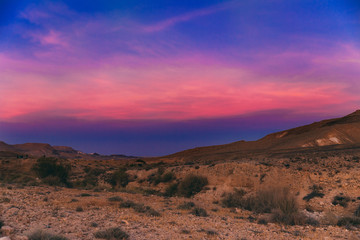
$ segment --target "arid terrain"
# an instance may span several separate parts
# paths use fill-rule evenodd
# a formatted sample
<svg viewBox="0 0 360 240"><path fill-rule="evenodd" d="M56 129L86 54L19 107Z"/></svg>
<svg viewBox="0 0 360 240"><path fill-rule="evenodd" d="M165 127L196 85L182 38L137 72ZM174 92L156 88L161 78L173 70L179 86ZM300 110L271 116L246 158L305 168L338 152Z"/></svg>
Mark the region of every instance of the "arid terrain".
<svg viewBox="0 0 360 240"><path fill-rule="evenodd" d="M326 120L301 127L271 134L257 141L249 142L241 141L230 144L192 149L166 156L154 158L129 157L120 155L104 156L96 154L85 154L68 147L54 147L47 144L30 144L10 145L0 142L0 222L4 239L203 239L360 239L360 110L342 118Z"/></svg>

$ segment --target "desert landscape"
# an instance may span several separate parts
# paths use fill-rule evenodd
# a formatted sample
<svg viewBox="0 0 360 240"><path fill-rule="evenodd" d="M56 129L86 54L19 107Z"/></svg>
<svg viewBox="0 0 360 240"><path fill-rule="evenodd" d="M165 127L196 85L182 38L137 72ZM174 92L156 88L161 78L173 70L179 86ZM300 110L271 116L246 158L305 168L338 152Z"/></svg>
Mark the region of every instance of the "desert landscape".
<svg viewBox="0 0 360 240"><path fill-rule="evenodd" d="M360 0L307 1L303 0L150 0L90 0L0 0L0 240L178 240L182 239L205 240L307 240L360 239Z"/></svg>
<svg viewBox="0 0 360 240"><path fill-rule="evenodd" d="M149 158L118 156L104 156L97 154L85 154L68 147L54 147L47 144L29 144L9 145L2 142L0 148L1 160L0 187L1 239L209 239L360 239L360 233L360 161L360 110L344 117L327 120L296 128L271 134L259 140L251 142L240 141L230 144L197 148L161 157Z"/></svg>

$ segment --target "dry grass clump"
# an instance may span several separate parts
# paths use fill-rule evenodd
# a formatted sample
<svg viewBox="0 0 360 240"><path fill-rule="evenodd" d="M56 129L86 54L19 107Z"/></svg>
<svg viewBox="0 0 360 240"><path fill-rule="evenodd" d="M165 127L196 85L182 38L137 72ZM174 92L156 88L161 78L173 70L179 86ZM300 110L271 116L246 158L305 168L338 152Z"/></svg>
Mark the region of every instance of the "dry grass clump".
<svg viewBox="0 0 360 240"><path fill-rule="evenodd" d="M164 183L169 182L176 179L176 177L174 173L172 172L163 173L165 172L165 169L163 167L159 167L157 172L148 176L147 181L152 184L157 185L162 182Z"/></svg>
<svg viewBox="0 0 360 240"><path fill-rule="evenodd" d="M360 219L359 217L355 217L349 216L347 217L343 217L338 220L337 225L340 226L344 226L348 228L351 228L349 227L354 226L359 227L360 225Z"/></svg>
<svg viewBox="0 0 360 240"><path fill-rule="evenodd" d="M126 169L119 169L113 173L108 177L107 181L113 188L117 186L118 187L126 187L130 181L129 176L126 172Z"/></svg>
<svg viewBox="0 0 360 240"><path fill-rule="evenodd" d="M122 198L118 196L116 196L108 198L108 201L113 202L121 202L124 200Z"/></svg>
<svg viewBox="0 0 360 240"><path fill-rule="evenodd" d="M322 191L322 187L318 185L314 184L310 189L313 191L304 197L303 196L303 200L307 201L308 202L313 198L318 197L322 198L324 197L324 193L320 192Z"/></svg>
<svg viewBox="0 0 360 240"><path fill-rule="evenodd" d="M244 208L244 198L243 198L246 193L245 191L241 189L242 190L236 190L232 193L228 193L224 194L224 196L221 202L224 207L232 208L237 207Z"/></svg>
<svg viewBox="0 0 360 240"><path fill-rule="evenodd" d="M194 195L200 192L208 183L208 181L206 177L192 174L188 174L182 181L175 183L172 184L167 187L164 194L163 195L167 197L176 196L181 196L189 198Z"/></svg>
<svg viewBox="0 0 360 240"><path fill-rule="evenodd" d="M196 216L203 217L207 217L208 215L206 210L202 208L198 207L196 207L191 211L191 215L192 214Z"/></svg>
<svg viewBox="0 0 360 240"><path fill-rule="evenodd" d="M291 194L289 188L285 187L271 187L266 189L262 189L258 191L254 195L245 197L246 193L242 190L238 190L233 193L229 193L225 195L222 201L223 206L228 207L236 207L252 211L258 213L271 213L271 221L288 225L302 225L312 221L310 221L300 212L295 196Z"/></svg>
<svg viewBox="0 0 360 240"><path fill-rule="evenodd" d="M113 227L115 228L110 228L105 230L96 232L94 235L94 237L99 239L116 240L124 240L129 239L129 235L125 232L119 227Z"/></svg>
<svg viewBox="0 0 360 240"><path fill-rule="evenodd" d="M338 205L338 204L343 207L346 208L348 205L349 200L350 202L350 198L346 196L336 195L338 196L335 196L332 202L333 205Z"/></svg>
<svg viewBox="0 0 360 240"><path fill-rule="evenodd" d="M185 202L181 204L178 206L178 209L187 210L189 210L193 208L194 206L195 208L195 203L191 202Z"/></svg>
<svg viewBox="0 0 360 240"><path fill-rule="evenodd" d="M32 233L28 236L28 240L68 240L68 238L58 235L52 234L42 230L36 230L36 231Z"/></svg>
<svg viewBox="0 0 360 240"><path fill-rule="evenodd" d="M206 177L191 174L187 176L179 183L177 193L181 196L188 197L188 198L200 192L208 183L208 181Z"/></svg>
<svg viewBox="0 0 360 240"><path fill-rule="evenodd" d="M128 200L127 201L120 203L120 207L123 208L131 208L135 210L136 212L140 213L144 213L149 216L160 216L161 214L149 206L146 206L143 204L136 203L132 201Z"/></svg>
<svg viewBox="0 0 360 240"><path fill-rule="evenodd" d="M63 185L68 187L71 185L68 180L69 174L71 170L71 166L69 165L65 165L59 162L59 160L55 158L45 157L40 157L34 165L32 169L36 173L38 177L42 179L44 183L51 185L57 186L58 185Z"/></svg>

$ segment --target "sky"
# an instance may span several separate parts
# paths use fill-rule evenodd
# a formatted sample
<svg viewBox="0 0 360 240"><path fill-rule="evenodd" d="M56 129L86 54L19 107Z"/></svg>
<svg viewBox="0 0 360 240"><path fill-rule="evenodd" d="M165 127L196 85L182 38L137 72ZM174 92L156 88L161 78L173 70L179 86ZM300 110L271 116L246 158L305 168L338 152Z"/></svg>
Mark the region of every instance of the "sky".
<svg viewBox="0 0 360 240"><path fill-rule="evenodd" d="M0 140L11 144L29 142L44 142L54 145L66 145L85 152L96 152L104 154L123 154L141 156L159 156L194 147L228 143L241 140L255 140L270 133L328 118L346 115L360 108L360 0L273 0L187 1L153 0L143 1L125 0L121 1L97 0L88 1L72 0L45 1L39 0L0 0Z"/></svg>

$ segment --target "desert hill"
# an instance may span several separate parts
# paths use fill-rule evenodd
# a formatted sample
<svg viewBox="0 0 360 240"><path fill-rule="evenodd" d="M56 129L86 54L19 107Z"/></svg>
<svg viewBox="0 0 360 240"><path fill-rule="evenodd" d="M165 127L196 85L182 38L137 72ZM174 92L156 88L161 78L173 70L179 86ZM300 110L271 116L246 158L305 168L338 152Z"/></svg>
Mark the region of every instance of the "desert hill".
<svg viewBox="0 0 360 240"><path fill-rule="evenodd" d="M322 147L333 146L339 147L360 146L360 110L358 110L344 117L326 120L295 128L270 134L256 141L240 141L228 144L196 148L179 152L165 157L178 158L188 158L186 159L202 158L211 156L212 159L221 158L228 156L233 156L241 154L261 152L273 152L280 151L301 150L314 148L321 149Z"/></svg>
<svg viewBox="0 0 360 240"><path fill-rule="evenodd" d="M48 156L65 157L73 157L82 153L70 147L60 146L52 146L48 144L40 143L31 143L17 144L11 145L4 142L0 141L0 151L2 156L5 153L11 153L19 155L26 155L34 157L39 157L44 155Z"/></svg>

